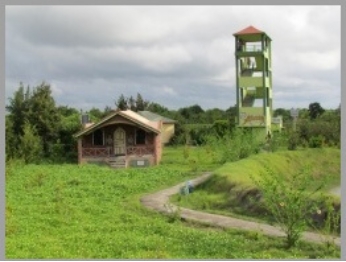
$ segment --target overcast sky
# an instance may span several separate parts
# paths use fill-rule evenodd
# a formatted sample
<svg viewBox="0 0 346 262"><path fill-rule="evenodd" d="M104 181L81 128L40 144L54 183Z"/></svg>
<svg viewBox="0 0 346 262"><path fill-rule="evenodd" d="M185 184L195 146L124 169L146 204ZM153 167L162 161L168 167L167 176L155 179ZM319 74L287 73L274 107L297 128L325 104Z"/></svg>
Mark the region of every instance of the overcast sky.
<svg viewBox="0 0 346 262"><path fill-rule="evenodd" d="M56 102L60 105L66 105L85 110L95 107L103 109L107 106L114 107L114 101L120 94L136 96L138 91L145 99L159 103L171 109L198 104L206 109L215 107L225 109L236 104L234 42L233 34L251 25L267 33L272 38L273 76L273 100L274 108L308 107L310 102L318 102L325 108L337 108L341 101L340 58L341 54L340 7L336 6L71 6L6 6L6 97L10 97L22 81L24 85L36 86L44 80L51 85Z"/></svg>

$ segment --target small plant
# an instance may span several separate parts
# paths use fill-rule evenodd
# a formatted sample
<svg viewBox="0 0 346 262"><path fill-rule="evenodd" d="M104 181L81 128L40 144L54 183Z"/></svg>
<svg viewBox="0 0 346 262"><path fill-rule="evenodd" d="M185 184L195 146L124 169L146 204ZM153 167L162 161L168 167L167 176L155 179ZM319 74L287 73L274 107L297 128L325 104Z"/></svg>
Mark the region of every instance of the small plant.
<svg viewBox="0 0 346 262"><path fill-rule="evenodd" d="M169 223L173 223L177 221L181 220L181 211L180 207L177 207L170 203L168 203L164 205L166 212L168 216L168 221Z"/></svg>
<svg viewBox="0 0 346 262"><path fill-rule="evenodd" d="M190 156L190 147L187 145L185 145L183 152L183 158L184 160L188 160Z"/></svg>
<svg viewBox="0 0 346 262"><path fill-rule="evenodd" d="M301 237L301 235L306 229L308 224L310 223L311 215L316 209L315 205L312 202L310 197L321 189L323 182L309 193L307 193L313 177L307 168L295 174L286 182L283 175L275 173L268 168L266 168L267 171L261 174L261 178L258 180L253 179L255 184L260 188L264 199L263 204L286 234L287 244L288 248L295 246Z"/></svg>
<svg viewBox="0 0 346 262"><path fill-rule="evenodd" d="M63 210L63 183L61 181L57 181L57 183L55 187L55 196L53 200L55 203L55 210L57 213L61 213Z"/></svg>
<svg viewBox="0 0 346 262"><path fill-rule="evenodd" d="M317 213L321 215L324 213L325 217L324 221L324 225L322 229L322 232L326 237L325 241L327 249L330 251L335 251L335 244L334 244L336 236L340 233L340 228L341 214L340 209L336 208L333 199L329 196L330 197L326 197L325 206L325 212L321 212L323 211L319 209L318 208Z"/></svg>

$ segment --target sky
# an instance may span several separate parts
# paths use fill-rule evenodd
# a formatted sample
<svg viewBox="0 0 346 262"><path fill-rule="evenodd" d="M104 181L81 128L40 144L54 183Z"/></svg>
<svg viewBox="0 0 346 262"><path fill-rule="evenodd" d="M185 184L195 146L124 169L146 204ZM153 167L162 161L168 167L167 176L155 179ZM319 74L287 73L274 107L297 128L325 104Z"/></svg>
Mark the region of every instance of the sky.
<svg viewBox="0 0 346 262"><path fill-rule="evenodd" d="M106 106L115 107L114 101L122 94L135 97L139 93L147 100L161 104L170 109L176 109L197 104L206 109L215 108L226 109L236 104L235 46L233 34L251 25L268 34L272 40L273 108L307 108L310 103L319 102L323 108L337 108L341 102L341 6L225 6L6 6L5 20L5 35L6 102L18 88L21 81L26 86L35 87L44 81L50 85L57 104L70 106L79 109L88 110L95 107L103 110Z"/></svg>

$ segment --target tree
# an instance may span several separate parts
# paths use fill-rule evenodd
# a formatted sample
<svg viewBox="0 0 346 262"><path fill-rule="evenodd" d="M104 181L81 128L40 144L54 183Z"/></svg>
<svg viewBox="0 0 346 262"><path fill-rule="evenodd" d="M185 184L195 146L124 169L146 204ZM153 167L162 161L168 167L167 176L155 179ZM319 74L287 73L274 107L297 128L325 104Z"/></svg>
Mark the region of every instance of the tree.
<svg viewBox="0 0 346 262"><path fill-rule="evenodd" d="M290 110L289 110L282 108L277 108L276 110L275 108L273 115L274 117L281 116L282 116L283 123L291 121L291 119Z"/></svg>
<svg viewBox="0 0 346 262"><path fill-rule="evenodd" d="M107 106L106 106L103 112L103 117L104 117L111 113L113 110L111 107Z"/></svg>
<svg viewBox="0 0 346 262"><path fill-rule="evenodd" d="M13 124L9 114L8 116L7 114L5 121L5 150L6 160L12 159L16 157L17 152L16 148L18 148L19 147L15 144L19 142L19 141L16 137L13 132Z"/></svg>
<svg viewBox="0 0 346 262"><path fill-rule="evenodd" d="M200 118L202 113L203 115L204 111L199 105L195 104L195 105L188 107L186 107L179 109L179 113L190 123L199 123Z"/></svg>
<svg viewBox="0 0 346 262"><path fill-rule="evenodd" d="M136 106L136 110L134 111L142 111L147 109L149 102L144 100L139 92L138 94L137 92Z"/></svg>
<svg viewBox="0 0 346 262"><path fill-rule="evenodd" d="M63 160L65 161L69 161L73 160L77 158L76 141L73 135L79 131L82 127L80 119L80 113L77 109L64 106L65 107L58 107L58 112L60 116L61 122L60 127L58 131L58 138L56 142L50 144L51 158L55 161Z"/></svg>
<svg viewBox="0 0 346 262"><path fill-rule="evenodd" d="M169 109L157 103L151 102L148 106L147 110L148 110L152 112L165 116L171 115L170 114L170 113Z"/></svg>
<svg viewBox="0 0 346 262"><path fill-rule="evenodd" d="M324 110L318 102L314 102L309 105L309 115L311 120L315 119L324 113L325 110Z"/></svg>
<svg viewBox="0 0 346 262"><path fill-rule="evenodd" d="M14 93L13 98L9 98L9 105L5 107L9 114L6 118L6 135L10 137L6 137L6 146L8 155L7 156L11 158L17 156L20 144L19 138L23 135L23 130L24 124L28 117L29 106L30 92L29 86L24 94L24 87L22 83L20 83L18 90Z"/></svg>
<svg viewBox="0 0 346 262"><path fill-rule="evenodd" d="M94 107L91 109L90 109L88 113L90 118L92 122L96 122L100 120L103 116L103 112L99 109Z"/></svg>
<svg viewBox="0 0 346 262"><path fill-rule="evenodd" d="M18 90L14 93L13 98L8 99L10 102L8 106L6 106L6 110L10 113L10 117L12 121L12 123L13 133L19 136L23 135L23 128L25 121L27 118L28 108L29 104L28 101L30 97L30 90L28 86L26 93L24 95L24 88L22 83L20 83Z"/></svg>
<svg viewBox="0 0 346 262"><path fill-rule="evenodd" d="M115 104L117 107L117 109L122 110L127 110L128 108L128 99L125 98L123 94L121 94L117 101L116 100Z"/></svg>
<svg viewBox="0 0 346 262"><path fill-rule="evenodd" d="M27 120L24 125L23 132L23 136L20 137L20 148L19 155L25 162L26 163L33 163L38 162L40 161L43 154L43 150L41 140L39 136L37 134L36 127L32 126Z"/></svg>
<svg viewBox="0 0 346 262"><path fill-rule="evenodd" d="M43 145L44 156L49 156L49 144L54 143L57 138L59 127L60 129L60 117L57 110L54 99L51 93L50 85L43 82L43 83L35 88L31 97L29 101L29 106L28 119L31 124L36 128L38 136L41 138Z"/></svg>
<svg viewBox="0 0 346 262"><path fill-rule="evenodd" d="M133 111L137 111L136 107L136 103L135 99L131 96L130 97L128 100L128 105L129 109Z"/></svg>

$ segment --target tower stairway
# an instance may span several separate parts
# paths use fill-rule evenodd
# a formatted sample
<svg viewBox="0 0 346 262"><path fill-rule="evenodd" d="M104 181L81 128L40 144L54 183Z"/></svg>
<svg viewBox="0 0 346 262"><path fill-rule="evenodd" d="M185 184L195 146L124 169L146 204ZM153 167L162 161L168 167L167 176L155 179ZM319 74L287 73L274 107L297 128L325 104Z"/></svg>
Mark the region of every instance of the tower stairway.
<svg viewBox="0 0 346 262"><path fill-rule="evenodd" d="M242 102L242 106L245 107L253 107L255 100L255 95L251 94L247 94L244 98Z"/></svg>

